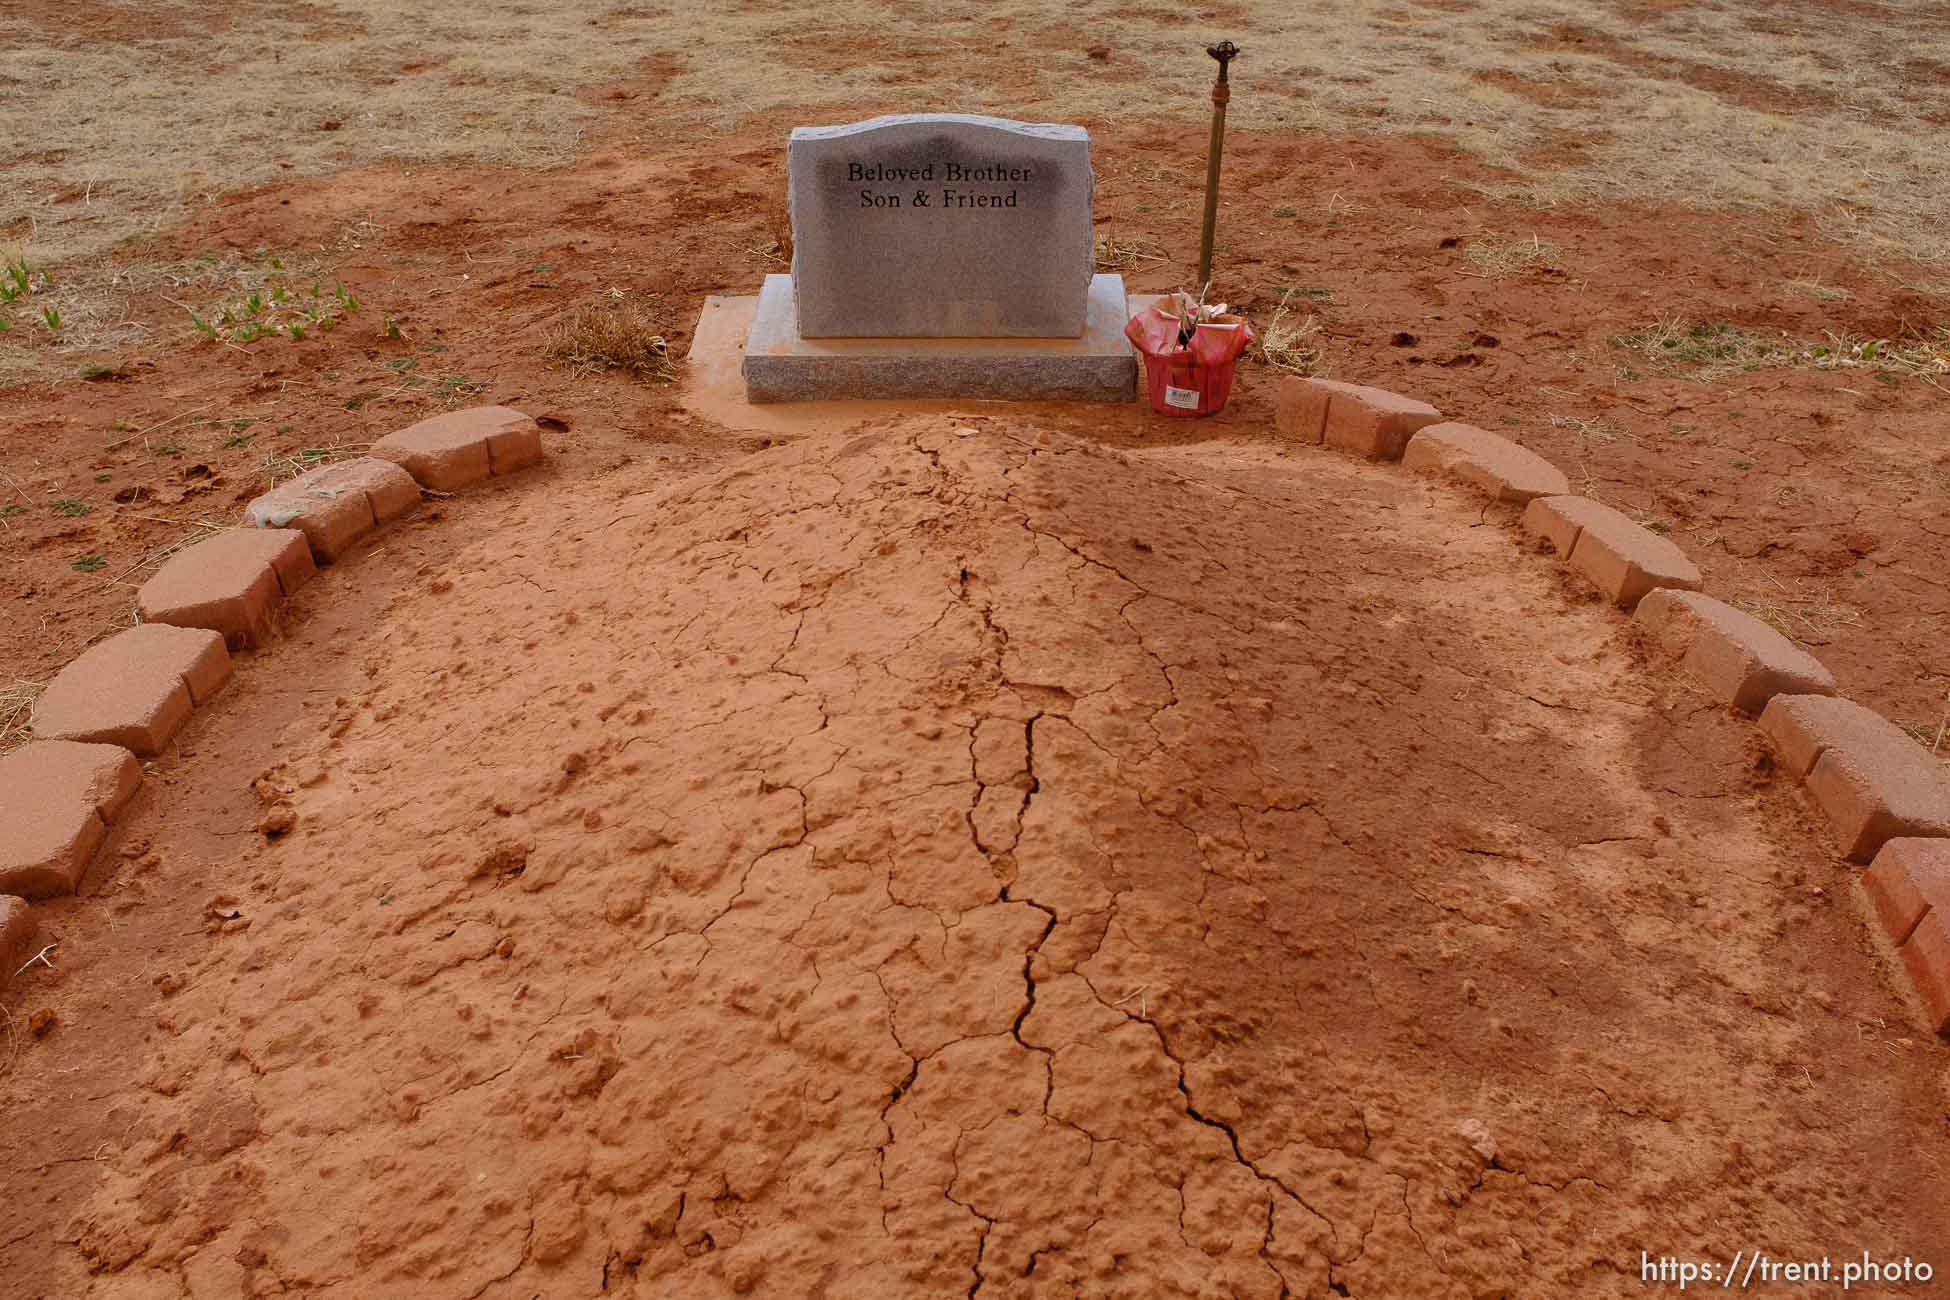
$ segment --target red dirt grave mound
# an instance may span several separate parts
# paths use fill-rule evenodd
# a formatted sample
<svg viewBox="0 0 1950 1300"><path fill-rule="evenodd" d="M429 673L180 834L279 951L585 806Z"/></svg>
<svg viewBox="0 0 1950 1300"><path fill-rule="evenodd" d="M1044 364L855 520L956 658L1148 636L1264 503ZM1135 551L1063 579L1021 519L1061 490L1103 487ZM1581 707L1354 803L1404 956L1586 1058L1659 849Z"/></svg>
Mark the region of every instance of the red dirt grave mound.
<svg viewBox="0 0 1950 1300"><path fill-rule="evenodd" d="M1640 1253L1730 1257L1736 1249L1912 1254L1948 1241L1939 1056L1895 1039L1907 1013L1792 793L1769 779L1755 730L1636 663L1617 614L1584 599L1450 489L1322 452L1214 444L1126 454L997 421L913 420L775 449L675 485L640 467L536 492L522 516L393 602L359 646L370 682L322 725L298 722L259 796L295 812L295 830L248 850L227 869L249 928L221 927L168 1002L94 1194L44 1257L59 1295L1432 1297L1641 1294Z"/></svg>

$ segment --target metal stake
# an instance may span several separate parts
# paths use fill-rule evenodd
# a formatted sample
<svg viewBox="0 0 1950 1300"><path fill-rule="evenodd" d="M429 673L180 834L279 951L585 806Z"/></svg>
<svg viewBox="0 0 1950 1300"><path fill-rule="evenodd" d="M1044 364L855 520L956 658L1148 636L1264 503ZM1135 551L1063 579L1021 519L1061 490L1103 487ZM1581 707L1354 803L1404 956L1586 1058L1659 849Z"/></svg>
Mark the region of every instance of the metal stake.
<svg viewBox="0 0 1950 1300"><path fill-rule="evenodd" d="M1218 190L1226 113L1229 99L1228 63L1241 52L1229 39L1207 48L1206 52L1219 63L1218 75L1212 90L1213 113L1209 146L1206 191L1198 275L1201 297L1209 284L1218 200Z"/></svg>

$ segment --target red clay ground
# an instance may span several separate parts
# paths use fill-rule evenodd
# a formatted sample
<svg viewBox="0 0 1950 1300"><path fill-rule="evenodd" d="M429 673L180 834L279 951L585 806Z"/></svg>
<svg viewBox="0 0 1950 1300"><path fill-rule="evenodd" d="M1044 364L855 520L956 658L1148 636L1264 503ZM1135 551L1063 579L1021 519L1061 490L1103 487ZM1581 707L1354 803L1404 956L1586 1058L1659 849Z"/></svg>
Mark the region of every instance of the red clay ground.
<svg viewBox="0 0 1950 1300"><path fill-rule="evenodd" d="M1929 334L1950 306L1907 287L1901 265L1867 270L1802 218L1623 209L1546 211L1488 206L1462 182L1491 174L1451 148L1409 141L1245 136L1230 142L1220 291L1264 323L1286 288L1322 325L1327 374L1405 390L1551 456L1582 490L1659 524L1699 562L1714 590L1758 610L1822 655L1849 694L1924 732L1941 722L1950 685L1950 533L1941 520L1950 456L1939 435L1944 389L1926 379L1860 370L1763 369L1702 382L1649 375L1646 360L1606 341L1667 316L1775 329L1818 343L1826 332L1895 339ZM766 270L783 184L781 143L790 119L756 121L711 147L602 148L565 173L357 171L224 199L213 216L167 238L171 256L223 251L263 270L280 251L326 285L343 280L363 307L333 334L236 346L202 342L163 294L138 295L130 311L168 341L98 359L122 377L20 386L1 394L12 416L0 433L0 490L9 494L0 595L17 614L0 627L0 656L19 680L39 681L124 618L133 591L164 549L232 519L267 483L267 456L288 472L304 454L343 454L441 406L489 400L531 408L570 426L565 442L613 464L668 442L721 453L759 444L677 413L667 388L574 373L544 360L550 330L576 306L621 295L665 321L679 355L706 294L751 292ZM1104 235L1170 257L1125 269L1134 290L1164 290L1186 281L1189 257L1196 215L1180 187L1189 160L1148 133L1093 122L1099 161L1097 212ZM1276 372L1249 364L1232 407L1216 422L1165 425L1136 407L1051 417L1119 446L1259 435L1268 426ZM1485 279L1468 252L1533 236L1558 246L1558 264ZM404 340L379 337L385 315L403 321ZM1813 298L1791 286L1817 283L1845 298Z"/></svg>
<svg viewBox="0 0 1950 1300"><path fill-rule="evenodd" d="M1738 1248L1932 1257L1950 1240L1943 1050L1922 1043L1791 786L1774 784L1754 729L1643 671L1617 625L1458 493L1326 453L1219 444L1125 454L999 416L812 439L679 482L649 464L580 479L512 479L301 592L294 638L243 664L236 699L196 718L89 897L48 909L77 973L28 987L61 1015L8 1078L15 1232L0 1267L26 1295L773 1295L1638 1296L1640 1252L1729 1257ZM257 802L290 804L298 828L261 842L240 765L267 761ZM493 534L448 556L460 530Z"/></svg>
<svg viewBox="0 0 1950 1300"><path fill-rule="evenodd" d="M363 311L305 343L203 344L162 290L130 299L150 342L92 359L105 374L2 391L0 677L37 682L125 617L144 573L306 456L341 454L444 405L505 401L553 420L547 468L432 507L299 595L290 628L160 762L81 898L42 909L55 961L15 983L0 1078L0 1292L32 1296L996 1295L1639 1295L1638 1254L1912 1255L1949 1268L1946 1049L1921 1037L1797 791L1773 781L1752 730L1641 667L1619 622L1447 489L1269 441L1274 372L1252 364L1221 419L1169 425L1132 409L1022 411L777 447L686 412L671 389L551 366L546 339L572 308L621 297L663 318L679 354L705 295L750 292L769 269L788 114L706 140L624 139L621 124L564 171L369 168L234 195L156 244L157 258L223 253L348 285ZM1409 392L1552 456L1583 490L1668 527L1718 592L1762 609L1817 650L1850 695L1924 731L1939 722L1950 674L1941 389L1865 370L1765 369L1704 382L1658 376L1607 340L1672 315L1820 337L1928 338L1950 315L1913 268L1843 252L1810 214L1497 207L1468 187L1495 174L1441 143L1237 132L1229 145L1220 292L1264 323L1285 290L1320 319L1328 374ZM1095 121L1100 231L1144 254L1123 269L1135 290L1177 288L1190 274L1195 154L1156 131ZM1497 279L1474 254L1536 236L1558 254ZM263 843L252 782L295 807L298 830Z"/></svg>

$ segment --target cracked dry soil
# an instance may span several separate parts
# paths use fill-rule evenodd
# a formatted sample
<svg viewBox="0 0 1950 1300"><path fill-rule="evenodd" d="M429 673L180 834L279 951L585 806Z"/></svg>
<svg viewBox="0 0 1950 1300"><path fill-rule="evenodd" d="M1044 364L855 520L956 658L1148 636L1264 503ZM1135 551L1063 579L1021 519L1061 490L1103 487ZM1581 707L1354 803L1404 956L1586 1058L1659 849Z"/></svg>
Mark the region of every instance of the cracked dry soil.
<svg viewBox="0 0 1950 1300"><path fill-rule="evenodd" d="M232 865L250 928L213 939L161 1016L118 1149L53 1262L66 1295L1447 1297L1641 1294L1639 1254L1863 1249L1895 1255L1945 1243L1946 1172L1920 1139L1943 1124L1936 1057L1885 1046L1905 1012L1793 796L1773 783L1751 728L1646 673L1617 622L1449 490L1327 455L1225 443L1124 454L999 419L894 421L854 437L809 439L673 485L639 468L537 494L526 523L485 539L393 603L362 645L367 683L323 728L296 723L259 794L294 806L299 828Z"/></svg>

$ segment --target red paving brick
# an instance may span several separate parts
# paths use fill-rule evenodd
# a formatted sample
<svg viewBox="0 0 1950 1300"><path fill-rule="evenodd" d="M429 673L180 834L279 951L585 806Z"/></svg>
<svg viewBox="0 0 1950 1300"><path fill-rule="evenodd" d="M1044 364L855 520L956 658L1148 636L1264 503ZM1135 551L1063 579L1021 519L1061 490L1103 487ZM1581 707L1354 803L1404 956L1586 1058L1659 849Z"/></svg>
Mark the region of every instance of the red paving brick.
<svg viewBox="0 0 1950 1300"><path fill-rule="evenodd" d="M117 745L42 740L31 743L0 758L0 893L36 898L72 893L106 832L106 828L139 785L142 773L134 755Z"/></svg>
<svg viewBox="0 0 1950 1300"><path fill-rule="evenodd" d="M316 572L306 537L299 530L240 528L219 533L173 555L138 592L137 607L144 622L215 630L223 634L231 650L260 644L272 621L278 605Z"/></svg>
<svg viewBox="0 0 1950 1300"><path fill-rule="evenodd" d="M1290 377L1282 380L1277 392L1276 407L1276 429L1282 436L1311 444L1320 444L1324 436L1328 406L1333 392L1326 382Z"/></svg>
<svg viewBox="0 0 1950 1300"><path fill-rule="evenodd" d="M245 522L260 529L294 529L304 534L316 564L331 564L377 525L367 493L357 487L323 481L334 466L327 466L307 473L252 500L246 508Z"/></svg>
<svg viewBox="0 0 1950 1300"><path fill-rule="evenodd" d="M1648 592L1660 588L1696 589L1703 583L1697 567L1672 543L1642 528L1616 510L1579 496L1538 497L1527 506L1522 522L1526 533L1546 539L1569 566L1592 582L1608 600L1626 609L1634 607Z"/></svg>
<svg viewBox="0 0 1950 1300"><path fill-rule="evenodd" d="M1615 520L1606 519L1589 524L1581 531L1568 562L1571 568L1590 580L1609 601L1622 608L1632 609L1652 590L1663 588L1698 589L1704 579L1695 565L1672 543L1620 516Z"/></svg>
<svg viewBox="0 0 1950 1300"><path fill-rule="evenodd" d="M1760 715L1759 725L1779 750L1783 768L1796 777L1806 777L1824 750L1837 741L1857 732L1871 732L1889 724L1876 713L1852 701L1839 697L1781 695L1771 699Z"/></svg>
<svg viewBox="0 0 1950 1300"><path fill-rule="evenodd" d="M1900 952L1913 985L1924 1005L1930 1027L1940 1035L1950 1035L1950 914L1932 910L1918 925Z"/></svg>
<svg viewBox="0 0 1950 1300"><path fill-rule="evenodd" d="M332 563L376 527L400 517L420 502L419 484L401 468L380 458L363 457L319 467L253 500L246 509L246 521L259 528L294 528L304 533L318 564Z"/></svg>
<svg viewBox="0 0 1950 1300"><path fill-rule="evenodd" d="M1850 861L1868 862L1889 839L1907 836L1950 837L1950 785L1937 761L1895 726L1886 723L1887 731L1879 736L1854 738L1824 750L1806 779L1809 791L1827 815Z"/></svg>
<svg viewBox="0 0 1950 1300"><path fill-rule="evenodd" d="M542 452L540 429L532 418L513 408L494 406L455 411L429 418L380 439L372 448L372 455L400 464L423 486L438 491L452 491L490 476L513 472L540 459Z"/></svg>
<svg viewBox="0 0 1950 1300"><path fill-rule="evenodd" d="M1427 403L1384 390L1327 380L1289 377L1282 381L1276 408L1276 427L1284 436L1348 450L1372 459L1399 460L1411 436L1421 429L1441 421L1441 413Z"/></svg>
<svg viewBox="0 0 1950 1300"><path fill-rule="evenodd" d="M1940 910L1950 917L1950 839L1922 838L1897 838L1886 841L1863 876L1863 886L1891 943L1899 947L1907 940L1928 911Z"/></svg>
<svg viewBox="0 0 1950 1300"><path fill-rule="evenodd" d="M97 742L120 745L145 758L159 753L194 708L215 693L231 673L223 635L212 630L180 628L161 624L141 624L93 646L61 670L35 703L32 730L40 738Z"/></svg>
<svg viewBox="0 0 1950 1300"><path fill-rule="evenodd" d="M400 518L417 508L421 500L421 485L401 467L382 458L364 457L332 467L340 474L332 482L358 486L366 492L376 523L383 526Z"/></svg>
<svg viewBox="0 0 1950 1300"><path fill-rule="evenodd" d="M1566 495L1532 499L1521 518L1521 526L1527 535L1548 543L1560 559L1566 559L1571 553L1583 526L1583 521L1590 511L1604 508L1582 497Z"/></svg>
<svg viewBox="0 0 1950 1300"><path fill-rule="evenodd" d="M1850 860L1867 862L1890 838L1950 836L1950 784L1937 761L1893 724L1867 708L1842 698L1801 695L1776 695L1761 713L1760 725L1779 750L1785 770L1806 779L1811 795L1829 818Z"/></svg>
<svg viewBox="0 0 1950 1300"><path fill-rule="evenodd" d="M37 950L34 943L38 933L38 922L25 900L17 897L0 896L0 990L4 990L19 968L31 959Z"/></svg>
<svg viewBox="0 0 1950 1300"><path fill-rule="evenodd" d="M544 454L540 427L536 422L517 411L510 411L512 415L522 416L520 422L510 421L489 437L489 450L492 473L497 476L509 474L539 462Z"/></svg>
<svg viewBox="0 0 1950 1300"><path fill-rule="evenodd" d="M1445 474L1485 491L1493 500L1523 504L1540 497L1569 495L1571 487L1563 473L1546 460L1511 440L1470 425L1448 421L1423 427L1409 439L1402 459L1405 467L1416 472Z"/></svg>
<svg viewBox="0 0 1950 1300"><path fill-rule="evenodd" d="M1683 666L1718 700L1755 715L1777 694L1832 695L1836 688L1831 674L1819 661L1763 622L1731 606L1696 591L1660 588L1644 596L1634 617L1670 655L1683 656Z"/></svg>

